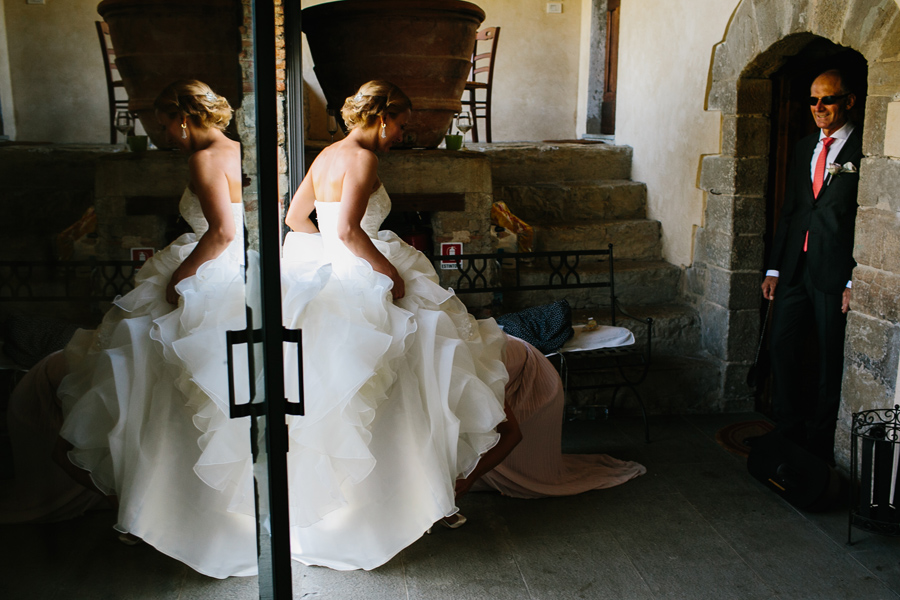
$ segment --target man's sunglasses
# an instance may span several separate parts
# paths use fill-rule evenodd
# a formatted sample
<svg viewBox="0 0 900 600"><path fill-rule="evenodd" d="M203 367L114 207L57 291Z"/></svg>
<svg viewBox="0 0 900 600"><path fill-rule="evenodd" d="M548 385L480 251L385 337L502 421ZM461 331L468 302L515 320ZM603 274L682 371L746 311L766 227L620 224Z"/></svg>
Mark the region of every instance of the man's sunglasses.
<svg viewBox="0 0 900 600"><path fill-rule="evenodd" d="M816 106L820 99L824 105L834 105L839 103L843 99L849 96L851 94L844 94L840 95L830 95L819 98L810 96L809 100L810 106Z"/></svg>

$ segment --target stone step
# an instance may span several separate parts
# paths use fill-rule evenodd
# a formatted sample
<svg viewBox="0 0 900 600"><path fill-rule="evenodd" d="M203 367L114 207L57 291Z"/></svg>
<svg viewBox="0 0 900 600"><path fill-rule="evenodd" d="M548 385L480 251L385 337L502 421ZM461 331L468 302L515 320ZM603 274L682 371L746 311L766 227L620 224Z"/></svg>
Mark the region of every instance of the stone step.
<svg viewBox="0 0 900 600"><path fill-rule="evenodd" d="M664 304L673 302L680 287L682 269L661 260L646 261L624 260L615 260L615 292L621 303L627 308L645 305ZM522 291L505 294L504 303L509 311L548 303L566 297L573 309L592 308L609 304L609 288L574 289ZM552 271L548 266L521 267L520 280L521 285L546 285ZM594 263L582 263L578 269L582 282L608 281L608 266L606 262ZM506 277L513 277L513 271L504 269L502 275Z"/></svg>
<svg viewBox="0 0 900 600"><path fill-rule="evenodd" d="M503 200L514 214L528 223L552 222L564 220L621 219L646 219L646 184L626 180L586 180L582 181L527 184L502 186L495 189L495 200Z"/></svg>
<svg viewBox="0 0 900 600"><path fill-rule="evenodd" d="M556 182L589 180L626 180L631 178L632 147L605 144L551 143L508 142L487 144L466 144L467 149L485 154L490 158L493 183L495 187L502 185L552 181Z"/></svg>
<svg viewBox="0 0 900 600"><path fill-rule="evenodd" d="M534 251L553 251L605 249L610 242L614 245L613 252L616 260L661 260L661 227L659 222L642 219L621 220L563 221L547 224L534 225Z"/></svg>

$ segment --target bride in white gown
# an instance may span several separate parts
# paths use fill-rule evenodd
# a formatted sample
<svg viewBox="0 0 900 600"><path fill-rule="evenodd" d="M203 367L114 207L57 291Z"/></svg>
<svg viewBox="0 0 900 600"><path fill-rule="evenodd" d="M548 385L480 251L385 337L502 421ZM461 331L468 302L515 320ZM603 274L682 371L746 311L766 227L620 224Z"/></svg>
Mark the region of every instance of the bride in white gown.
<svg viewBox="0 0 900 600"><path fill-rule="evenodd" d="M199 81L184 81L170 85L154 103L160 122L175 145L189 154L190 183L180 202L180 212L192 229L146 262L138 272L134 290L116 300L96 331L79 331L67 347L68 373L58 388L64 419L57 448L57 462L78 480L110 497L118 511L116 527L127 541L142 541L212 577L256 574L256 532L250 476L249 420L228 420L228 395L225 371L225 329L244 329L243 216L240 146L222 133L233 114L228 102ZM223 478L222 472L243 474Z"/></svg>
<svg viewBox="0 0 900 600"><path fill-rule="evenodd" d="M291 488L292 552L297 561L339 569L375 569L418 538L437 521L461 523L455 503L454 482L472 472L480 457L498 442L497 426L504 420L504 387L508 379L503 360L506 338L493 320L476 321L453 293L441 287L430 261L391 232L378 229L390 210L390 199L377 177L377 155L401 139L410 114L410 101L396 86L375 80L362 86L345 104L341 113L350 130L348 137L325 148L315 160L292 201L285 221L291 228L282 250L283 306L286 327L303 329L305 417L290 419L289 481ZM298 381L286 381L287 394L297 396ZM309 218L315 207L321 235ZM286 364L296 364L296 355L286 357Z"/></svg>

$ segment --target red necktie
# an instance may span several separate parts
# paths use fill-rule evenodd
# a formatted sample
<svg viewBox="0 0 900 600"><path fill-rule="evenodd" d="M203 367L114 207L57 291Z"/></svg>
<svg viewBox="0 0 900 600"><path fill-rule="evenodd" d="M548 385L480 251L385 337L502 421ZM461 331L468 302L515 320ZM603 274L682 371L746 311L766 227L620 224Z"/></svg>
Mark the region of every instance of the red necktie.
<svg viewBox="0 0 900 600"><path fill-rule="evenodd" d="M836 140L831 137L825 137L822 141L822 149L819 154L817 160L814 173L812 188L814 196L817 198L823 186L825 169L827 161L828 147ZM807 231L804 242L803 251L807 252L809 231Z"/></svg>

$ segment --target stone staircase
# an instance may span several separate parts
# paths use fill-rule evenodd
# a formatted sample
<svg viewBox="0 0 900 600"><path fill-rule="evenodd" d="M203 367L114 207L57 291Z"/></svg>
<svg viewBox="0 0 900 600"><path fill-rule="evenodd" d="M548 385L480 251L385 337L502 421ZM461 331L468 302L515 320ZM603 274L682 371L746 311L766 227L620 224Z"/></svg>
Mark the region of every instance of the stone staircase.
<svg viewBox="0 0 900 600"><path fill-rule="evenodd" d="M662 259L660 222L647 219L647 186L631 180L631 148L601 144L474 144L469 147L490 155L495 200L505 201L512 212L534 227L536 251L606 248L610 242L614 245L616 294L623 306L636 317L653 317L653 367L640 391L650 413L708 412L716 403L721 377L713 362L706 359L701 350L700 321L696 311L680 300L682 269ZM567 290L563 295L573 307L575 323L584 321L588 316L603 317L609 300L604 289ZM536 306L559 298L564 292L543 291L518 293L516 298L505 299L508 307ZM605 275L606 264L582 264L578 269L588 280ZM583 392L572 400L577 404L604 403L598 392ZM523 280L546 281L546 270L536 269L523 273ZM635 406L629 398L624 405Z"/></svg>

